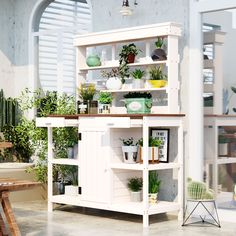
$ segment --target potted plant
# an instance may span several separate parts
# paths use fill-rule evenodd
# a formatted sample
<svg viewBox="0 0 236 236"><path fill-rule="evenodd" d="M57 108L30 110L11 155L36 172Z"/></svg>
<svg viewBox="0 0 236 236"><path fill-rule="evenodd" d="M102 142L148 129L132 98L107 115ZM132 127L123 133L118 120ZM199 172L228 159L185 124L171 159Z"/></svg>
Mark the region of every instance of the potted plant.
<svg viewBox="0 0 236 236"><path fill-rule="evenodd" d="M127 113L130 114L147 114L151 112L152 102L152 97L151 93L146 92L140 93L142 92L129 92L128 94L124 95L125 100L125 106L127 109Z"/></svg>
<svg viewBox="0 0 236 236"><path fill-rule="evenodd" d="M164 44L164 39L162 37L158 37L156 42L155 43L156 49L152 52L151 57L153 61L166 60L167 58L165 50L163 49L162 48Z"/></svg>
<svg viewBox="0 0 236 236"><path fill-rule="evenodd" d="M131 192L131 201L134 202L140 202L141 200L141 193L143 182L142 178L138 177L135 177L128 179L128 183L127 185L128 187Z"/></svg>
<svg viewBox="0 0 236 236"><path fill-rule="evenodd" d="M150 83L152 87L157 88L165 87L167 83L167 77L164 73L163 75L162 66L157 67L153 66L151 68L150 66L149 73L150 77L149 79L149 83Z"/></svg>
<svg viewBox="0 0 236 236"><path fill-rule="evenodd" d="M159 163L159 148L162 143L162 140L158 139L160 138L150 136L149 138L148 149L148 158L149 162L154 163ZM143 141L142 137L139 141L138 139L138 144L140 148L139 147L140 153L140 160L142 163L143 159L143 148L142 150L143 145Z"/></svg>
<svg viewBox="0 0 236 236"><path fill-rule="evenodd" d="M75 166L66 165L65 167L64 165L64 169L67 180L70 184L65 185L65 195L74 196L78 196L78 168Z"/></svg>
<svg viewBox="0 0 236 236"><path fill-rule="evenodd" d="M214 212L214 203L213 201L209 201L214 199L214 194L213 190L207 188L205 183L197 181L193 181L190 179L189 178L187 186L187 190L188 200L188 208L189 213L193 211L193 210L196 206L198 204L198 200L200 201L209 200L205 202L204 201L204 205L208 210L211 214ZM204 217L209 214L203 206L203 205L199 204L192 214L196 216L199 216Z"/></svg>
<svg viewBox="0 0 236 236"><path fill-rule="evenodd" d="M107 78L106 84L106 88L109 90L117 90L121 88L122 86L122 82L120 78L119 77L119 70L117 69L113 69L110 71L104 71L106 70L101 71L101 73L102 77Z"/></svg>
<svg viewBox="0 0 236 236"><path fill-rule="evenodd" d="M138 147L134 142L134 140L132 136L131 138L125 139L120 139L122 142L123 143L122 148L124 162L129 164L133 164L137 162L138 152Z"/></svg>
<svg viewBox="0 0 236 236"><path fill-rule="evenodd" d="M110 109L112 100L113 98L112 99L112 94L108 92L101 92L100 91L98 100L99 102L99 113L108 114L110 113Z"/></svg>
<svg viewBox="0 0 236 236"><path fill-rule="evenodd" d="M219 134L218 141L218 155L221 156L227 156L228 152L228 147L229 139L227 138L222 134L220 136Z"/></svg>
<svg viewBox="0 0 236 236"><path fill-rule="evenodd" d="M130 88L128 81L125 79L128 78L130 74L128 64L130 63L134 63L135 57L136 56L137 56L140 51L136 46L134 43L130 43L132 44L124 45L122 48L119 54L119 68L118 68L120 76L122 80L123 85L124 83L124 88L128 89L129 88Z"/></svg>
<svg viewBox="0 0 236 236"><path fill-rule="evenodd" d="M78 101L78 113L81 114L97 114L97 109L98 105L97 101L93 100L93 98L96 92L95 85L90 83L88 84L81 84L80 88L78 88L78 91L79 97L81 100L82 101Z"/></svg>
<svg viewBox="0 0 236 236"><path fill-rule="evenodd" d="M160 188L161 181L158 177L158 175L156 171L150 171L149 174L149 192L148 196L149 198L149 202L150 204L154 204L157 203L158 195Z"/></svg>
<svg viewBox="0 0 236 236"><path fill-rule="evenodd" d="M144 84L142 79L145 74L145 71L139 69L135 69L131 74L133 78L133 83L132 85L134 89L143 88Z"/></svg>
<svg viewBox="0 0 236 236"><path fill-rule="evenodd" d="M120 59L119 60L120 64L126 63L126 64L130 63L134 63L135 58L141 50L140 51L134 43L130 43L132 44L124 45L123 46L119 54Z"/></svg>

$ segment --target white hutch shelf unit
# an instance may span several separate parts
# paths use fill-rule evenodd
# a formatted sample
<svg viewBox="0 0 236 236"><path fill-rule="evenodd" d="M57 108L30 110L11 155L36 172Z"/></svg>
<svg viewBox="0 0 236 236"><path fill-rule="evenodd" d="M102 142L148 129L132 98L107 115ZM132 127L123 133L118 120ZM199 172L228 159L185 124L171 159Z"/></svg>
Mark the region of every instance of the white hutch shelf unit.
<svg viewBox="0 0 236 236"><path fill-rule="evenodd" d="M180 24L175 23L164 23L160 24L147 25L139 27L127 28L116 30L80 35L75 37L74 44L77 50L77 57L78 73L77 86L86 81L87 72L90 71L117 68L119 67L118 48L120 46L129 43L136 43L144 44L144 57L138 57L134 63L130 63L128 67L147 67L153 65L162 65L167 67L168 84L166 87L159 89L139 89L131 90L133 89L125 90L110 90L110 92L117 93L123 93L133 91L150 91L158 96L159 94L164 92L167 97L167 103L162 106L158 105L153 105L152 109L152 113L179 113L179 66L178 41L181 34ZM109 47L111 52L110 60L105 62L105 65L94 67L88 67L86 63L86 58L88 55L89 48L94 48L97 47ZM167 38L167 60L161 61L153 61L151 58L151 48L158 37L162 37ZM115 100L112 106L112 113L123 114L127 112L124 106L115 106Z"/></svg>
<svg viewBox="0 0 236 236"><path fill-rule="evenodd" d="M206 47L210 47L212 51L211 56L213 58L205 59L204 60L204 69L208 71L209 74L210 72L210 78L212 75L212 81L204 81L204 93L209 95L207 96L213 96L213 106L210 106L204 107L204 113L207 114L219 114L217 115L223 114L223 74L223 47L225 36L226 33L221 31L207 31L209 32L204 32L203 36L203 40L204 44Z"/></svg>
<svg viewBox="0 0 236 236"><path fill-rule="evenodd" d="M231 164L236 163L236 157L231 155L231 151L228 145L228 153L222 157L219 153L219 127L224 127L221 129L227 129L228 131L224 131L223 134L225 138L231 138L236 139L236 115L206 115L204 119L204 127L205 125L204 131L205 139L204 144L205 142L205 159L207 184L209 185L210 181L210 173L209 168L212 164L212 177L211 175L212 183L212 187L216 194L218 193L218 171L220 165Z"/></svg>
<svg viewBox="0 0 236 236"><path fill-rule="evenodd" d="M159 114L139 115L117 114L102 115L80 115L42 118L36 118L36 125L39 127L47 127L48 131L48 210L53 211L53 203L67 204L127 213L135 214L143 216L143 226L148 228L149 222L149 215L168 212L179 212L179 219L182 220L183 214L183 121L184 115L178 114ZM74 126L79 128L81 139L79 142L79 150L77 159L58 159L54 156L53 149L53 141L52 133L53 127L68 127ZM53 195L52 186L52 174L53 164L73 165L78 166L79 174L78 179L80 192L77 196L59 195ZM150 134L150 128L168 128L170 131L170 140L169 163L148 164L148 138ZM125 138L132 137L136 140L143 137L143 146L144 150L143 163L129 164L123 162L120 137ZM154 204L149 204L148 199L148 178L150 170L157 170L160 178L162 173L170 173L170 177L162 181L158 202ZM130 202L130 193L127 186L128 179L135 176L143 178L143 198L142 202ZM171 200L170 197L172 189L176 189L176 194Z"/></svg>

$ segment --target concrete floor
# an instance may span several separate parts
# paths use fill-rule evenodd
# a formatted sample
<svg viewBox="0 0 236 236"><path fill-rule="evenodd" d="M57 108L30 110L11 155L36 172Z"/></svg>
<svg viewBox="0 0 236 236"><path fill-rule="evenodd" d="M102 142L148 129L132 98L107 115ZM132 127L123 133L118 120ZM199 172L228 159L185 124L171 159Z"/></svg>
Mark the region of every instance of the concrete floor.
<svg viewBox="0 0 236 236"><path fill-rule="evenodd" d="M142 223L142 217L133 215L90 209L84 209L79 207L63 206L57 206L57 210L53 211L53 213L48 213L46 202L39 201L35 202L14 203L13 208L18 224L23 235L52 236L50 235L61 236L142 236L198 236L196 235L207 236L211 235L218 236L236 236L236 224L221 222L222 228L207 225L197 226L191 226L181 227L175 216L157 215L151 217L151 223L149 229L143 230Z"/></svg>

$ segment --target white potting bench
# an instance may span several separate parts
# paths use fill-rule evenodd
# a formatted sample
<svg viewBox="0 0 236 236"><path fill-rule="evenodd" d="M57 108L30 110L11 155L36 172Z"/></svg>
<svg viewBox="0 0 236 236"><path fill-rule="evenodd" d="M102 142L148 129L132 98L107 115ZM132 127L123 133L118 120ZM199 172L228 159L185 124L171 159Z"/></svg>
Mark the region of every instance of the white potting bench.
<svg viewBox="0 0 236 236"><path fill-rule="evenodd" d="M128 43L134 42L143 48L143 57L138 57L135 63L128 65L132 67L146 67L150 65L162 65L167 67L168 85L163 88L149 88L122 90L111 90L116 98L121 93L132 91L148 91L153 93L154 97L162 93L166 94L166 102L163 106L153 105L152 114L136 115L125 114L126 110L123 105L117 107L117 100L113 104L111 114L105 115L81 115L41 118L37 118L37 127L48 127L48 208L50 212L53 208L53 203L68 204L135 214L143 215L143 226L147 227L149 223L149 215L173 211L178 211L180 220L183 214L183 115L179 114L179 67L178 40L181 33L179 24L173 23L164 23L123 29L76 36L74 41L77 51L78 79L78 85L86 80L88 71L117 68L119 64L116 48ZM53 154L52 131L53 127L66 127L69 126L79 127L81 139L79 143L79 150L77 159L57 159ZM76 165L79 169L79 194L76 196L52 195L52 169L54 164ZM148 146L149 128L166 128L170 130L169 163L148 164ZM118 138L130 138L137 139L143 137L144 148L143 163L131 164L124 163L122 159L121 142ZM148 175L150 170L157 170L160 175L167 174L162 181L158 204L148 204ZM111 53L104 65L97 67L87 67L86 62L87 52L89 47L106 47L107 51ZM143 202L130 202L130 194L127 185L128 179L135 176L143 177ZM158 36L167 38L167 61L152 61L150 53Z"/></svg>

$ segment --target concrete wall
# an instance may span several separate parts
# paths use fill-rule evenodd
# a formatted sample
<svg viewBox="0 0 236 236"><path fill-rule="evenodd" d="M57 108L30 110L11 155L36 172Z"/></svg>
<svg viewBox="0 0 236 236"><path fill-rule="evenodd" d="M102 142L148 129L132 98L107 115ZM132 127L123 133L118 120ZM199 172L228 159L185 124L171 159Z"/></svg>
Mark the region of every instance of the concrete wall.
<svg viewBox="0 0 236 236"><path fill-rule="evenodd" d="M234 58L235 58L235 50L236 33L236 29L232 28L232 13L230 12L225 11L221 11L217 12L207 13L203 15L203 22L211 24L213 24L221 26L221 31L226 32L225 41L223 48L223 87L229 89L230 93L231 93L230 87L232 86L236 86L236 70ZM232 112L232 107L236 107L236 95L234 95L230 101L229 107L230 109L230 113L234 114L236 114Z"/></svg>
<svg viewBox="0 0 236 236"><path fill-rule="evenodd" d="M10 88L14 89L13 83L14 79L14 46L15 38L14 40L15 35L14 34L15 28L14 7L14 0L1 0L0 11L0 23L1 27L0 42L0 89L3 88L6 93L7 97L8 96L12 95Z"/></svg>

